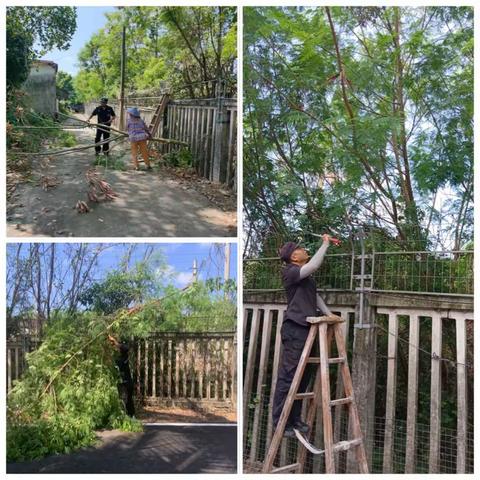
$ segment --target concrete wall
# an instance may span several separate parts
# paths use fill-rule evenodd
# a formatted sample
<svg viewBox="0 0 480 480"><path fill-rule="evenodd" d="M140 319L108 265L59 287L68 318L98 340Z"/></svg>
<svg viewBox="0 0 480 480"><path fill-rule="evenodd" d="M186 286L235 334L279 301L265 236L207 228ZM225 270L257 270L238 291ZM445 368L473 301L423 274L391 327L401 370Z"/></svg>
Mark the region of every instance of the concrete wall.
<svg viewBox="0 0 480 480"><path fill-rule="evenodd" d="M36 112L44 114L53 114L57 111L56 92L56 81L57 65L52 62L36 61L32 64L29 76L24 84L23 88L28 96L30 107Z"/></svg>

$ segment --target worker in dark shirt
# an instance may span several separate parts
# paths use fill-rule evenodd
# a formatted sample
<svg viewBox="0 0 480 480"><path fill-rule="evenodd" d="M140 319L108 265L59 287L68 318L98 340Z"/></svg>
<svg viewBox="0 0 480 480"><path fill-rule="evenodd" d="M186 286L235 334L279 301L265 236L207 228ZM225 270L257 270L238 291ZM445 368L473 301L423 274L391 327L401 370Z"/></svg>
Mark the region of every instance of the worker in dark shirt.
<svg viewBox="0 0 480 480"><path fill-rule="evenodd" d="M274 397L272 414L274 429L278 422L299 362L309 331L310 325L305 319L310 316L325 315L332 315L322 298L317 294L315 282L312 275L321 265L330 242L330 235L323 235L323 242L321 247L310 260L307 251L294 242L287 242L280 250L280 257L285 263L282 273L282 281L287 295L287 308L284 315L281 331L281 337L283 348ZM301 419L301 400L295 400L286 425L284 436L295 437L294 428L303 433L308 433L308 427ZM310 369L306 369L300 384L299 392L304 392L308 385L311 375Z"/></svg>
<svg viewBox="0 0 480 480"><path fill-rule="evenodd" d="M115 113L112 107L108 105L108 98L101 98L100 105L96 107L90 116L87 120L89 122L93 116L97 116L97 124L101 125L101 127L97 127L95 139L95 144L101 142L102 136L104 141L108 140L110 136L110 128L112 121L116 118ZM109 151L109 143L107 142L103 144L103 151L104 155L108 155ZM102 145L95 145L95 151L96 155L99 155L102 149Z"/></svg>
<svg viewBox="0 0 480 480"><path fill-rule="evenodd" d="M116 360L116 364L120 377L120 382L118 385L119 393L120 397L124 403L127 414L133 418L135 411L133 396L134 388L133 379L130 371L129 362L129 347L127 342L120 342L112 336L108 334L108 339L110 342L118 352L118 356Z"/></svg>

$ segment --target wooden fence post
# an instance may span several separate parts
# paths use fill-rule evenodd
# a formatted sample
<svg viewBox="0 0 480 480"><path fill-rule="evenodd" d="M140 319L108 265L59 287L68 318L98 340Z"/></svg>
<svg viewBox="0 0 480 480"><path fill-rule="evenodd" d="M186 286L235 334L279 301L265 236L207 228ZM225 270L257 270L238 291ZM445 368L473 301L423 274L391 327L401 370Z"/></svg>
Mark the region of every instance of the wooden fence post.
<svg viewBox="0 0 480 480"><path fill-rule="evenodd" d="M441 425L441 363L440 359L442 352L442 317L438 314L432 315L432 344L431 375L431 397L430 420L430 445L429 468L429 473L439 473L440 465L440 447Z"/></svg>
<svg viewBox="0 0 480 480"><path fill-rule="evenodd" d="M211 180L215 182L220 182L222 177L222 168L223 160L225 157L226 135L226 125L228 122L228 118L227 109L224 101L223 94L224 81L220 79L217 83L217 105L215 127L214 147L214 151L211 175Z"/></svg>
<svg viewBox="0 0 480 480"><path fill-rule="evenodd" d="M355 317L351 371L355 397L369 466L371 468L372 462L373 440L375 416L375 402L377 334L376 325L376 311L370 304L370 294L365 292L363 300L363 322L360 326L358 323L360 316L360 305L358 304L355 309ZM355 472L358 464L350 450L347 455L347 473Z"/></svg>

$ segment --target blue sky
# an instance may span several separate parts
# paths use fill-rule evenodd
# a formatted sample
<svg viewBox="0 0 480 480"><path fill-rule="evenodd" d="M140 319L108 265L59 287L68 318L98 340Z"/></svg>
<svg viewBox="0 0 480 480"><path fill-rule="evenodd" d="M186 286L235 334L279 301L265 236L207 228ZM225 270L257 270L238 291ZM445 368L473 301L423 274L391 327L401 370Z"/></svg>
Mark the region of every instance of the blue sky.
<svg viewBox="0 0 480 480"><path fill-rule="evenodd" d="M95 32L102 28L106 23L106 18L104 14L115 10L115 7L77 7L77 29L71 41L70 49L61 51L55 49L49 52L41 58L45 60L53 61L58 64L59 69L73 75L77 74L77 69L76 65L77 61L78 53Z"/></svg>
<svg viewBox="0 0 480 480"><path fill-rule="evenodd" d="M224 244L204 243L169 243L167 244L154 244L164 256L168 269L176 286L182 287L188 284L192 278L194 260L197 260L198 278L204 280L208 278L223 277L224 269L224 260L217 252L224 252ZM106 272L118 265L119 259L125 252L129 244L118 244L105 251L102 255L99 266L102 272ZM237 276L237 244L231 244L230 277L236 280ZM132 258L134 260L141 260L145 251L149 244L140 244L136 244L136 249ZM159 257L151 256L152 260ZM216 245L217 249L213 246Z"/></svg>
<svg viewBox="0 0 480 480"><path fill-rule="evenodd" d="M135 243L135 249L132 256L131 265L142 258L147 248L153 244L155 248L155 254L150 257L152 265L156 263L163 255L163 262L174 285L181 288L187 285L192 280L193 262L197 260L198 278L204 280L210 278L223 277L224 271L224 254L225 244L203 243L181 243L151 244ZM127 243L119 243L117 244L109 244L107 249L102 252L99 258L98 267L95 273L97 279L103 278L107 272L117 267L131 244ZM237 244L231 244L230 265L230 278L237 280ZM57 244L60 250L57 254L57 258L61 260L65 245Z"/></svg>

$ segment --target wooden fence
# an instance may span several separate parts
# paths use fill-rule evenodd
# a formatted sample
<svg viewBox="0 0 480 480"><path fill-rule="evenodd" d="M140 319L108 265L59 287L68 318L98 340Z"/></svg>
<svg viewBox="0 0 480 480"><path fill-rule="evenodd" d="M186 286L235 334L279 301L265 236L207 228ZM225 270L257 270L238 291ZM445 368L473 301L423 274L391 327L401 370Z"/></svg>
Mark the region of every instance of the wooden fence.
<svg viewBox="0 0 480 480"><path fill-rule="evenodd" d="M12 387L14 381L20 378L26 367L26 354L33 350L38 343L36 340L32 340L27 337L19 338L7 340L6 357L6 367L7 393Z"/></svg>
<svg viewBox="0 0 480 480"><path fill-rule="evenodd" d="M381 473L455 472L460 473L473 471L473 446L472 407L467 404L467 398L472 397L473 371L473 307L471 299L465 299L464 303L451 302L447 299L407 298L401 300L390 294L370 294L368 300L369 306L363 325L358 324L358 300L354 294L338 294L331 294L327 302L332 310L346 319L345 332L350 353L349 359L367 452L372 470ZM268 294L263 294L261 301L252 301L253 294L244 304L244 378L243 391L244 445L246 468L254 471L262 463L273 433L271 414L281 352L280 330L286 305L276 300L268 302ZM441 421L441 402L456 409L456 429L447 434ZM456 392L442 392L442 369L448 363L456 375ZM455 356L447 360L442 353L442 339L453 333L456 339ZM346 428L343 409L337 409L334 416L334 436L338 440ZM322 440L321 418L319 417L312 440L317 446L321 446ZM429 429L419 425L419 403L421 399L423 418L430 419ZM314 474L321 471L319 458L311 458L309 468ZM288 458L287 443L285 439L280 455L282 460L289 464L295 459ZM430 382L430 396L426 398L424 388L420 399L420 383ZM355 468L350 457L344 464L345 471L354 472ZM342 385L337 375L336 390L336 399L342 396ZM406 413L406 418L396 418L400 404ZM421 338L430 338L430 344L420 344L420 328L424 334ZM399 369L402 369L403 390L399 390ZM379 366L387 378L378 378ZM382 415L381 427L378 426L378 414ZM398 354L401 345L404 355ZM467 376L467 366L472 368ZM405 365L405 350L408 358Z"/></svg>
<svg viewBox="0 0 480 480"><path fill-rule="evenodd" d="M134 377L137 398L147 404L184 406L192 403L227 407L232 409L236 408L236 342L234 333L163 333L136 342L130 356L131 369ZM21 376L25 368L25 352L30 350L25 342L17 341L8 341L7 346L7 391L11 389L13 382Z"/></svg>
<svg viewBox="0 0 480 480"><path fill-rule="evenodd" d="M180 140L188 143L188 150L192 158L193 166L198 174L212 181L223 183L236 190L237 140L237 99L205 99L173 100L169 101L158 129L158 136ZM142 117L148 125L152 119L157 105L148 107L144 106L138 107ZM180 151L183 147L176 145L160 145L161 154L173 154ZM85 114L89 115L98 104L90 102L85 105ZM118 127L119 112L117 102L110 102L117 114L117 120L113 123ZM133 99L128 101L125 109L135 105ZM155 99L151 99L152 106ZM160 97L155 101L160 102Z"/></svg>
<svg viewBox="0 0 480 480"><path fill-rule="evenodd" d="M236 349L234 333L165 333L137 342L135 358L133 359L137 397L142 397L147 404L183 405L193 401L199 402L236 405Z"/></svg>

